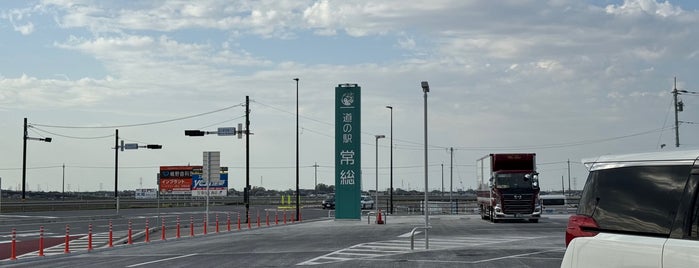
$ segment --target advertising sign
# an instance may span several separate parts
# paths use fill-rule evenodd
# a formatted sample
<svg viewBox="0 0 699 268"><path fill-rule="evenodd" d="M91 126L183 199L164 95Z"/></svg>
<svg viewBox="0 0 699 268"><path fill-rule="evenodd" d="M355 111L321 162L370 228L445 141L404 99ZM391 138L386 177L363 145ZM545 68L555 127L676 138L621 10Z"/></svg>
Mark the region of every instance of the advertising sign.
<svg viewBox="0 0 699 268"><path fill-rule="evenodd" d="M135 199L156 199L157 197L157 189L151 188L147 189L135 189Z"/></svg>
<svg viewBox="0 0 699 268"><path fill-rule="evenodd" d="M227 168L221 166L221 171L217 180L212 179L208 188L210 193L209 196L227 196L228 184L228 177ZM199 196L203 197L207 196L207 186L206 179L203 178L201 172L196 172L192 174L192 182L191 186L192 192L192 196Z"/></svg>
<svg viewBox="0 0 699 268"><path fill-rule="evenodd" d="M360 94L361 88L355 84L340 84L335 89L335 179L336 219L361 219L360 199L361 193L361 111Z"/></svg>
<svg viewBox="0 0 699 268"><path fill-rule="evenodd" d="M160 177L159 184L160 193L166 195L191 195L192 178L192 174L195 169L201 170L202 166L160 166Z"/></svg>

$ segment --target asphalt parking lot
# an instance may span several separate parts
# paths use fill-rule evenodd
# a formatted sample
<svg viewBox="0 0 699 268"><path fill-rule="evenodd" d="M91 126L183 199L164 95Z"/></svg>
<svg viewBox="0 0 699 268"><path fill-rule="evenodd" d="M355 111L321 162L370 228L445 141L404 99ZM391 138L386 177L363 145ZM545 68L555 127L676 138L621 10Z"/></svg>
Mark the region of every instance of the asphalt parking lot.
<svg viewBox="0 0 699 268"><path fill-rule="evenodd" d="M568 215L552 215L543 217L539 223L515 221L493 224L474 215L430 215L429 249L425 249L425 236L423 231L415 236L414 249L410 247L410 231L417 226L424 226L425 217L421 215L389 216L384 225L370 224L365 216L361 221L338 221L327 218L256 229L227 232L162 241L144 242L94 250L88 253L62 254L46 257L27 258L14 261L3 261L2 266L65 267L89 266L98 262L104 267L190 267L194 266L213 267L236 267L243 265L250 267L277 267L293 265L327 267L559 267L565 250L564 235Z"/></svg>

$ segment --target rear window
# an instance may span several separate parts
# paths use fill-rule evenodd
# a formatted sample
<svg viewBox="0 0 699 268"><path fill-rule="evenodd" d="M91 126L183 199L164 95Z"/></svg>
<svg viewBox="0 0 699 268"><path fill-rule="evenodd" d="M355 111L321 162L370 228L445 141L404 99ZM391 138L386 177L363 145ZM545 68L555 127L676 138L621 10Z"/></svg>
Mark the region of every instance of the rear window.
<svg viewBox="0 0 699 268"><path fill-rule="evenodd" d="M601 230L620 232L632 232L663 235L668 235L690 172L691 166L664 166L634 166L610 169L604 169L590 172L579 204L578 213L593 217Z"/></svg>

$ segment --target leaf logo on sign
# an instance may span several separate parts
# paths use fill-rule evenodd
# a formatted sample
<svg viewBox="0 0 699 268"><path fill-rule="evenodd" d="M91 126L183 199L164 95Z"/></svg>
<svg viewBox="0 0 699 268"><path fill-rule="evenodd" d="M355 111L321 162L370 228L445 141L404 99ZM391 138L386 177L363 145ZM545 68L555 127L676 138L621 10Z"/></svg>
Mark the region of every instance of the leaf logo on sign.
<svg viewBox="0 0 699 268"><path fill-rule="evenodd" d="M354 101L354 94L350 92L351 93L344 93L342 97L341 101L343 105L348 106L352 105Z"/></svg>

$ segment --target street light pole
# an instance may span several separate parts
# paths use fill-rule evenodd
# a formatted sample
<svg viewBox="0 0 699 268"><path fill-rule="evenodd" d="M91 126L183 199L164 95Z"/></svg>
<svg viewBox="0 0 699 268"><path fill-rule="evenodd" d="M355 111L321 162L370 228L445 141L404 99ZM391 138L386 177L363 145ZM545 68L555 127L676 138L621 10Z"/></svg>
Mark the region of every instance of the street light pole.
<svg viewBox="0 0 699 268"><path fill-rule="evenodd" d="M389 200L390 198L389 204L390 208L389 209L389 214L393 214L393 160L393 107L391 106L386 106L390 111L390 183L389 187L390 189Z"/></svg>
<svg viewBox="0 0 699 268"><path fill-rule="evenodd" d="M380 204L379 202L378 193L378 173L379 175L378 169L379 171L378 164L378 140L386 137L384 136L386 135L375 135L376 141L376 147L375 151L376 155L375 157L376 165L376 173L375 192L375 196L376 212L377 218L379 214L378 212Z"/></svg>
<svg viewBox="0 0 699 268"><path fill-rule="evenodd" d="M427 116L427 94L429 91L429 86L427 81L422 81L421 86L423 90L424 96L424 184L425 182L424 191L424 203L425 225L425 248L429 249L428 229L429 227L429 217L428 194L428 149L427 151L428 143Z"/></svg>
<svg viewBox="0 0 699 268"><path fill-rule="evenodd" d="M299 78L293 78L296 82L296 196L295 200L296 208L296 219L300 219L300 210L299 205L300 207L299 182L299 92L298 88L299 82Z"/></svg>

